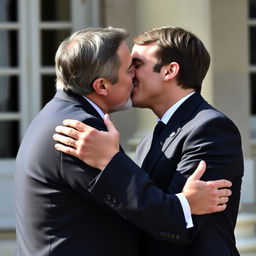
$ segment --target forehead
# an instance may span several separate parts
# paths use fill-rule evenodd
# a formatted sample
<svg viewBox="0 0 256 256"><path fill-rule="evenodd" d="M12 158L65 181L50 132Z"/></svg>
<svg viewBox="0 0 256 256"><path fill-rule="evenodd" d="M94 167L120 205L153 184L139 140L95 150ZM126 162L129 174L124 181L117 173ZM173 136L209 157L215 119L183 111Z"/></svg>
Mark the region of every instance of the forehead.
<svg viewBox="0 0 256 256"><path fill-rule="evenodd" d="M158 46L155 44L139 45L135 44L132 49L132 57L135 58L143 60L150 59L155 59L156 57L156 53L158 49Z"/></svg>
<svg viewBox="0 0 256 256"><path fill-rule="evenodd" d="M126 62L130 62L131 60L131 56L130 51L128 45L124 42L122 42L119 47L117 53L117 54L119 57L122 63Z"/></svg>

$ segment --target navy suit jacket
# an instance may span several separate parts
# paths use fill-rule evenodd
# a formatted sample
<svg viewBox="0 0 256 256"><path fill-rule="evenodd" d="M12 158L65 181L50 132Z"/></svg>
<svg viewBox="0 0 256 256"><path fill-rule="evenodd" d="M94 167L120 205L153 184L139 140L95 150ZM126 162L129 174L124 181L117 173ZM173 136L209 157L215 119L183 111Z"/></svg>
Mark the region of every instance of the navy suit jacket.
<svg viewBox="0 0 256 256"><path fill-rule="evenodd" d="M144 250L143 255L166 256L224 256L239 255L235 245L234 230L238 212L243 171L243 160L240 135L238 129L231 120L208 104L199 94L195 93L181 105L171 118L153 147L153 153L150 158L146 158L152 139L152 134L144 138L138 147L136 154L136 160L139 166L135 165L122 151L115 155L93 187L91 192L97 197L101 199L107 195L115 197L119 205L119 212L134 223L143 228L148 233L142 233L141 243ZM194 228L184 229L182 222L183 215L174 199L173 194L181 192L186 180L196 168L200 160L205 160L207 164L207 170L203 180L228 179L233 183L231 196L226 210L222 212L200 216L193 216ZM143 215L150 209L152 215ZM156 184L160 190L154 189ZM148 226L144 227L146 221Z"/></svg>
<svg viewBox="0 0 256 256"><path fill-rule="evenodd" d="M100 130L106 129L102 119L92 106L80 96L62 91L58 91L55 96L41 111L32 122L24 137L17 156L15 177L16 187L16 206L17 256L97 256L102 255L121 256L132 256L139 255L138 248L138 229L133 225L129 223L111 208L117 203L111 198L106 197L106 203L100 201L90 193L90 183L99 176L99 170L90 167L74 157L58 152L54 147L55 143L52 138L56 126L62 124L63 120L68 118L80 120Z"/></svg>

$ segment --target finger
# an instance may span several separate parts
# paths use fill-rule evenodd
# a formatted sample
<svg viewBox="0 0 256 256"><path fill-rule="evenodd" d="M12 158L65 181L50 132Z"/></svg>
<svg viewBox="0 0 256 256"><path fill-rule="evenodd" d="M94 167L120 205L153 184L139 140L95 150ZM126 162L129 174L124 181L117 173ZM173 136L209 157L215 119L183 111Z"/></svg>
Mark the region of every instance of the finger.
<svg viewBox="0 0 256 256"><path fill-rule="evenodd" d="M227 206L227 204L220 204L214 207L212 212L220 212L225 210Z"/></svg>
<svg viewBox="0 0 256 256"><path fill-rule="evenodd" d="M227 197L232 195L232 191L228 189L219 189L218 192L218 196L221 197Z"/></svg>
<svg viewBox="0 0 256 256"><path fill-rule="evenodd" d="M110 119L108 114L105 114L104 118L104 122L106 126L108 131L111 132L117 132L117 130L114 125L112 121Z"/></svg>
<svg viewBox="0 0 256 256"><path fill-rule="evenodd" d="M200 180L200 179L205 172L206 168L206 164L205 161L200 161L200 162L197 168L194 172L190 177L191 180Z"/></svg>
<svg viewBox="0 0 256 256"><path fill-rule="evenodd" d="M71 155L75 156L76 157L77 157L76 150L74 149L61 144L55 144L55 149L56 149L61 152Z"/></svg>
<svg viewBox="0 0 256 256"><path fill-rule="evenodd" d="M85 131L86 130L91 130L95 128L91 128L93 127L87 125L80 121L71 119L65 119L63 122L64 125L67 126L71 127L81 132Z"/></svg>
<svg viewBox="0 0 256 256"><path fill-rule="evenodd" d="M70 137L74 139L78 139L79 137L79 131L76 130L72 128L64 126L57 126L55 129L55 131L62 134Z"/></svg>
<svg viewBox="0 0 256 256"><path fill-rule="evenodd" d="M53 137L54 140L63 144L70 147L75 148L76 148L76 141L73 139L69 137L64 136L59 134L54 134Z"/></svg>
<svg viewBox="0 0 256 256"><path fill-rule="evenodd" d="M229 198L227 197L220 197L219 200L219 204L226 204L229 200Z"/></svg>
<svg viewBox="0 0 256 256"><path fill-rule="evenodd" d="M218 189L230 187L232 186L232 183L230 181L223 179L220 180L210 181L207 182L209 185Z"/></svg>

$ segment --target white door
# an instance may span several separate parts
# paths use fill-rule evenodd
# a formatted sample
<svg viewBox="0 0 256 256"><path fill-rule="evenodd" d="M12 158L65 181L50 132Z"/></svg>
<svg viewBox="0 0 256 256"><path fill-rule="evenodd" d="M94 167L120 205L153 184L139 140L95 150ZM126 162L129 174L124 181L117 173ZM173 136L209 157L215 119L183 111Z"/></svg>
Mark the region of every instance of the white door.
<svg viewBox="0 0 256 256"><path fill-rule="evenodd" d="M95 0L1 0L0 3L0 136L1 140L0 147L0 228L5 229L13 229L15 225L14 210L14 186L13 177L15 166L15 158L19 144L26 129L32 119L39 110L43 107L45 103L51 99L55 92L54 56L59 43L72 32L88 26L99 26L99 1Z"/></svg>

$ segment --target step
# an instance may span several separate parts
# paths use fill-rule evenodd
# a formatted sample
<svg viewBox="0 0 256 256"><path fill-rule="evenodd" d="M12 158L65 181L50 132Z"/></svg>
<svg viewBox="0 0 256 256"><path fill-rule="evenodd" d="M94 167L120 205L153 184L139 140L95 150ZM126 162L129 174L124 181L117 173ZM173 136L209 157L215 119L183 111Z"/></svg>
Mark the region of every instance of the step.
<svg viewBox="0 0 256 256"><path fill-rule="evenodd" d="M254 256L256 256L256 237L251 237L253 238L243 238L237 239L236 244L237 242L237 247L239 251L241 254L246 253L254 253Z"/></svg>
<svg viewBox="0 0 256 256"><path fill-rule="evenodd" d="M239 213L235 230L235 234L237 239L241 238L241 239L245 238L256 237L256 231L255 233L256 225L256 214L252 213Z"/></svg>
<svg viewBox="0 0 256 256"><path fill-rule="evenodd" d="M15 240L7 239L9 240L0 240L0 255L3 256L14 256L15 254Z"/></svg>

